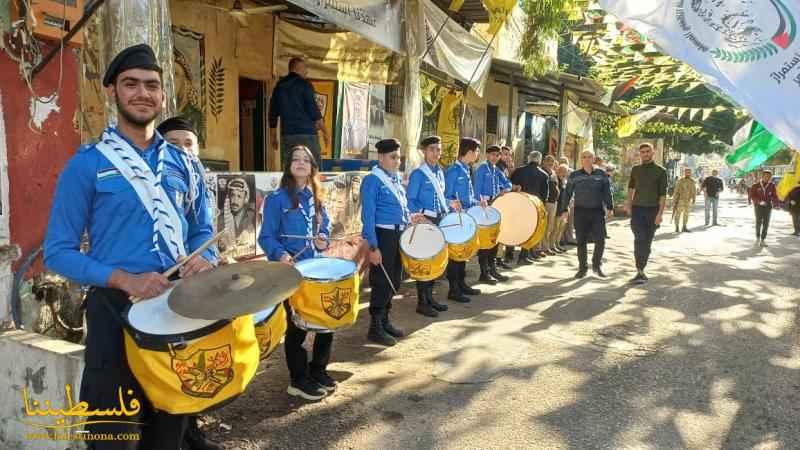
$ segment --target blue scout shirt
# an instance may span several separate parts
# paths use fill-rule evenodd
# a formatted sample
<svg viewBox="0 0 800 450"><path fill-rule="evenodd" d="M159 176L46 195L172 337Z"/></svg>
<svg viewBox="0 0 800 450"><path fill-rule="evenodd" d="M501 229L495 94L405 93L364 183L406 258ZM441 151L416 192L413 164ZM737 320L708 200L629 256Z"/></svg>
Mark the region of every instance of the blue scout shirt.
<svg viewBox="0 0 800 450"><path fill-rule="evenodd" d="M44 245L44 261L47 267L80 284L104 287L114 269L121 269L130 273L161 272L176 264L164 240L160 237L160 252L153 251L153 221L131 185L105 156L92 145L84 145L68 162L58 180ZM207 207L207 195L203 178L199 179L198 196L193 205L189 205L187 198L190 175L180 155L182 151L170 144L166 146L162 179L167 196L181 216L184 241L187 254L199 247L213 236L212 218ZM140 154L153 171L157 168L158 154L156 150L164 139L156 132L152 144ZM85 230L89 233L89 250L87 254L80 253L81 238ZM202 255L212 263L217 262L213 252L210 248ZM133 147L137 147L118 132ZM193 168L197 171L203 170L197 165Z"/></svg>
<svg viewBox="0 0 800 450"><path fill-rule="evenodd" d="M320 221L316 217L313 194L309 188L305 187L298 195L298 208L294 208L293 201L286 188L281 188L271 194L265 202L263 209L263 223L259 234L258 241L260 246L269 260L278 262L282 256L287 253L291 256L297 255L295 260L299 261L317 256L319 254L311 240L284 238L280 235L314 236L319 235L329 236L330 230L330 221L326 210L323 206L320 212ZM319 227L316 231L314 229L317 223ZM303 249L309 245L311 249Z"/></svg>
<svg viewBox="0 0 800 450"><path fill-rule="evenodd" d="M511 183L500 168L495 165L491 165L488 161L484 161L478 168L475 173L474 181L475 187L475 194L478 199L484 197L488 200L494 199L503 192L511 190Z"/></svg>
<svg viewBox="0 0 800 450"><path fill-rule="evenodd" d="M369 174L362 181L360 193L362 204L362 237L367 240L370 247L378 247L377 235L375 229L377 225L405 225L409 223L408 210L403 208L394 194L376 175ZM390 174L384 171L388 177L394 181L401 195L406 195L399 174Z"/></svg>
<svg viewBox="0 0 800 450"><path fill-rule="evenodd" d="M410 212L414 213L418 213L424 210L435 211L441 214L447 213L449 209L447 205L441 205L435 188L433 184L423 172L421 168L417 168L411 173L407 190L408 206ZM433 166L428 166L435 177L439 178L444 182L444 175L443 171L437 163Z"/></svg>
<svg viewBox="0 0 800 450"><path fill-rule="evenodd" d="M445 193L445 197L449 200L460 200L462 208L465 210L480 203L476 200L471 177L470 168L460 160L458 160L447 169L445 177L446 182Z"/></svg>

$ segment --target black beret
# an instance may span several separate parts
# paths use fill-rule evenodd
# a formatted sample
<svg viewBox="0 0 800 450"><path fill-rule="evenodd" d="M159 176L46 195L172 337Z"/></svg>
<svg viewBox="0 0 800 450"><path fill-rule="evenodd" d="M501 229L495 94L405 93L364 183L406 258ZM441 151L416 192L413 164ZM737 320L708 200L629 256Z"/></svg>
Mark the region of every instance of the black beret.
<svg viewBox="0 0 800 450"><path fill-rule="evenodd" d="M393 138L384 139L376 143L375 146L379 154L389 153L395 151L399 149L401 145L398 140Z"/></svg>
<svg viewBox="0 0 800 450"><path fill-rule="evenodd" d="M477 139L469 137L465 137L460 140L459 150L465 149L470 150L476 150L480 147L481 143Z"/></svg>
<svg viewBox="0 0 800 450"><path fill-rule="evenodd" d="M114 83L118 75L126 70L135 69L144 69L156 71L162 74L162 70L158 63L157 59L152 48L146 44L138 44L125 49L115 56L109 65L103 79L103 86L106 87Z"/></svg>
<svg viewBox="0 0 800 450"><path fill-rule="evenodd" d="M421 140L420 145L421 148L424 148L430 145L438 144L441 143L441 139L439 136L433 135L434 136L429 136Z"/></svg>
<svg viewBox="0 0 800 450"><path fill-rule="evenodd" d="M490 145L486 150L487 153L499 153L501 150L500 146L496 145Z"/></svg>
<svg viewBox="0 0 800 450"><path fill-rule="evenodd" d="M194 128L191 122L187 119L183 117L178 116L167 119L157 126L157 130L162 136L171 131L182 130L191 132L197 135L197 133Z"/></svg>

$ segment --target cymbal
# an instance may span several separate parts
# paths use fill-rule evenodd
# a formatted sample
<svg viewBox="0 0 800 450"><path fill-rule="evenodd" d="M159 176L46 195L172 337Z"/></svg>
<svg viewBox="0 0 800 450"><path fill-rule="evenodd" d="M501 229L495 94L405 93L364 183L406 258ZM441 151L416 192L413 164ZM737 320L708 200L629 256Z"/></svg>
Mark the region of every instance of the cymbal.
<svg viewBox="0 0 800 450"><path fill-rule="evenodd" d="M209 271L198 273L182 281L170 294L168 300L169 307L176 313L191 319L218 320L231 319L244 315L256 313L281 302L290 297L298 288L303 277L296 268L282 263L262 261L251 261L221 266Z"/></svg>

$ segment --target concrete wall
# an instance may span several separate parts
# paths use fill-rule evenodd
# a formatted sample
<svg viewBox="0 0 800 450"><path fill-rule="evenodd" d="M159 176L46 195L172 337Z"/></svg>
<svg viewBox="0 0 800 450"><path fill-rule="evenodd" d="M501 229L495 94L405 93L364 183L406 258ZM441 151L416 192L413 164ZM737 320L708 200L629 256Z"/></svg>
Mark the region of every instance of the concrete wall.
<svg viewBox="0 0 800 450"><path fill-rule="evenodd" d="M31 401L36 400L42 403L48 399L55 409L62 408L66 401L65 384L71 384L74 400L78 402L79 385L83 367L83 346L48 338L37 334L20 331L15 331L0 334L0 355L5 355L0 360L0 376L4 380L0 385L0 449L24 449L33 448L45 450L58 450L82 448L76 447L79 442L40 439L32 440L29 433L46 433L43 429L27 425L21 421L33 422L39 424L53 424L56 417L30 417L26 415L23 399L23 389L26 388Z"/></svg>

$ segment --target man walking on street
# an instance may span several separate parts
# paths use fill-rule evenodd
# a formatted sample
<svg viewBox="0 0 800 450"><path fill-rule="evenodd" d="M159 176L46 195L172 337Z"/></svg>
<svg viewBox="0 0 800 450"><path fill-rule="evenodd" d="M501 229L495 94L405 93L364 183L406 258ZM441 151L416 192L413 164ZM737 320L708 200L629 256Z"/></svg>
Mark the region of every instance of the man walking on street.
<svg viewBox="0 0 800 450"><path fill-rule="evenodd" d="M291 149L298 145L305 146L311 150L315 161L320 161L321 150L318 132L322 133L323 138L327 143L328 137L327 131L324 127L322 115L316 102L313 86L307 79L307 70L305 60L296 56L289 61L289 74L279 80L271 96L269 110L269 124L272 147L277 150L278 140L277 134L278 118L281 122L281 166L285 165Z"/></svg>
<svg viewBox="0 0 800 450"><path fill-rule="evenodd" d="M755 209L756 227L756 245L767 247L765 241L768 231L773 204L778 203L778 199L775 185L771 180L773 173L769 170L763 170L760 182L755 183L750 189L749 196Z"/></svg>
<svg viewBox="0 0 800 450"><path fill-rule="evenodd" d="M719 195L724 189L724 184L720 178L718 178L718 170L714 169L711 176L705 178L702 182L701 186L705 195L705 225L708 226L710 221L710 217L713 209L713 226L718 226L718 211Z"/></svg>
<svg viewBox="0 0 800 450"><path fill-rule="evenodd" d="M637 274L631 281L637 284L645 284L648 279L644 271L648 261L656 228L661 224L666 201L667 181L667 174L665 169L654 162L654 151L652 145L648 143L642 143L639 148L641 164L633 167L628 186L628 193L625 205L625 211L631 215L631 226L634 236L634 251Z"/></svg>
<svg viewBox="0 0 800 450"><path fill-rule="evenodd" d="M605 244L605 235L604 231L606 216L610 219L613 214L613 204L609 180L604 171L593 166L595 154L588 150L581 153L581 169L572 172L569 176L566 189L566 193L560 200L559 210L563 211L560 220L565 222L569 219L566 209L574 194L575 201L574 212L579 264L579 270L574 277L579 279L585 277L588 271L587 256L587 243L589 235L593 235L595 244L592 262L592 269L597 276L601 278L607 277L602 270L602 260Z"/></svg>
<svg viewBox="0 0 800 450"><path fill-rule="evenodd" d="M689 214L696 201L696 183L692 176L692 170L688 167L684 169L684 177L679 180L676 184L673 196L673 213L676 233L681 231L679 227L682 219L682 232L691 232L687 227Z"/></svg>

